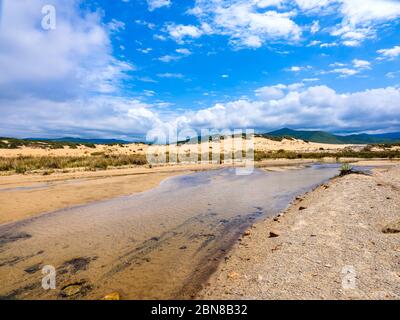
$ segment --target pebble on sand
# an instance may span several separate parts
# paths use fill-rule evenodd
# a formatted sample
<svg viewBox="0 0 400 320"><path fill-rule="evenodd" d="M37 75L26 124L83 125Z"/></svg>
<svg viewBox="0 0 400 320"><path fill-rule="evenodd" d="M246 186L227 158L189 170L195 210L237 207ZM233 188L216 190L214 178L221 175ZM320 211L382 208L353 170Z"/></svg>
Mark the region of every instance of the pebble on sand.
<svg viewBox="0 0 400 320"><path fill-rule="evenodd" d="M382 230L383 233L390 234L400 233L400 220L397 221L392 223L391 223L385 226Z"/></svg>
<svg viewBox="0 0 400 320"><path fill-rule="evenodd" d="M233 279L234 280L240 278L240 274L236 272L233 271L229 273L228 276L229 279Z"/></svg>
<svg viewBox="0 0 400 320"><path fill-rule="evenodd" d="M270 230L269 236L270 238L279 237L279 233L277 231L273 230L271 232Z"/></svg>
<svg viewBox="0 0 400 320"><path fill-rule="evenodd" d="M109 294L108 294L101 299L103 300L120 300L120 294L118 292L114 292Z"/></svg>

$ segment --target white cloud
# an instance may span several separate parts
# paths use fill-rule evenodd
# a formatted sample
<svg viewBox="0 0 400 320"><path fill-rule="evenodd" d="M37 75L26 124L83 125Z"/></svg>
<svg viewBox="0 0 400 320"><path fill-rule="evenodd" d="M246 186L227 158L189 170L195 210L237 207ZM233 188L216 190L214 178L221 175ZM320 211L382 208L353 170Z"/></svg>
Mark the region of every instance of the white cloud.
<svg viewBox="0 0 400 320"><path fill-rule="evenodd" d="M360 46L363 41L369 38L375 38L375 31L372 27L356 28L355 26L347 24L343 24L336 27L331 31L331 35L341 37L343 45L351 47L355 47Z"/></svg>
<svg viewBox="0 0 400 320"><path fill-rule="evenodd" d="M176 52L183 55L188 56L192 54L193 53L189 50L185 48L179 48L181 49L176 49Z"/></svg>
<svg viewBox="0 0 400 320"><path fill-rule="evenodd" d="M124 31L126 26L124 22L114 19L112 19L107 25L109 30L112 32L116 33L122 31L123 29Z"/></svg>
<svg viewBox="0 0 400 320"><path fill-rule="evenodd" d="M396 0L342 0L341 12L344 16L347 23L352 26L365 25L371 25L377 23L389 21L400 17L400 2Z"/></svg>
<svg viewBox="0 0 400 320"><path fill-rule="evenodd" d="M243 99L230 102L217 104L212 107L188 114L180 118L181 125L214 128L253 128L257 129L289 127L312 128L325 128L325 130L337 130L360 131L368 129L379 129L400 126L400 89L391 87L344 94L340 94L326 86L317 86L306 88L300 88L284 91L289 86L281 85L261 88L256 90L257 100Z"/></svg>
<svg viewBox="0 0 400 320"><path fill-rule="evenodd" d="M330 6L336 2L338 1L334 0L295 0L296 3L299 7L302 10L310 12L319 13Z"/></svg>
<svg viewBox="0 0 400 320"><path fill-rule="evenodd" d="M301 81L306 82L315 82L321 80L318 78L305 78Z"/></svg>
<svg viewBox="0 0 400 320"><path fill-rule="evenodd" d="M112 54L110 35L110 25L102 25L100 12L78 12L77 1L51 0L57 9L57 22L55 30L44 31L40 26L42 6L50 2L43 0L6 1L2 17L2 25L0 29L0 108L2 115L0 122L0 130L3 135L33 135L54 134L59 136L67 132L71 134L83 132L94 136L114 131L112 129L130 132L146 130L158 121L156 115L151 112L151 105L144 105L138 100L118 97L122 86L122 82L135 67L130 63L116 59Z"/></svg>
<svg viewBox="0 0 400 320"><path fill-rule="evenodd" d="M164 7L168 7L172 4L171 0L147 0L149 10L152 11L153 11L160 8Z"/></svg>
<svg viewBox="0 0 400 320"><path fill-rule="evenodd" d="M32 96L58 100L69 99L83 94L97 92L117 92L121 81L126 77L126 72L134 70L134 66L126 62L120 61L112 56L108 27L101 24L99 13L87 13L83 16L77 13L74 2L53 1L57 8L57 20L56 29L47 31L40 28L40 22L42 18L41 9L49 1L41 0L22 0L20 1L8 1L3 11L2 24L0 31L0 84L1 88L0 97L11 97L20 98L26 96Z"/></svg>
<svg viewBox="0 0 400 320"><path fill-rule="evenodd" d="M150 29L153 30L156 28L156 25L153 23L148 22L143 20L137 19L139 20L135 20L135 23L139 25L145 26Z"/></svg>
<svg viewBox="0 0 400 320"><path fill-rule="evenodd" d="M163 78L173 78L180 79L184 78L184 75L180 73L160 73L162 74L157 74L158 77Z"/></svg>
<svg viewBox="0 0 400 320"><path fill-rule="evenodd" d="M334 73L339 74L342 78L356 75L366 70L372 69L371 68L371 64L369 61L358 59L353 59L351 63L351 65L343 63L337 62L328 65L334 69L327 71L322 71L321 74Z"/></svg>
<svg viewBox="0 0 400 320"><path fill-rule="evenodd" d="M200 25L207 24L207 31L201 27L196 27L205 34L216 34L228 36L231 44L237 48L258 48L271 41L284 41L288 43L294 43L301 40L302 30L310 30L311 34L317 33L321 28L318 20L314 20L311 25L298 25L296 18L301 16L318 17L322 15L329 15L337 18L341 21L336 26L323 28L332 35L341 39L340 43L346 46L353 47L360 46L363 41L377 37L378 30L386 24L400 17L400 2L396 0L265 0L195 0L195 6L186 12L198 18ZM336 40L331 44L322 44L321 47L326 47L337 45Z"/></svg>
<svg viewBox="0 0 400 320"><path fill-rule="evenodd" d="M341 75L341 77L345 77L355 75L359 73L359 71L355 69L347 68L336 68L332 70L327 73L337 73Z"/></svg>
<svg viewBox="0 0 400 320"><path fill-rule="evenodd" d="M312 69L312 66L293 66L284 70L292 72L298 72L306 70Z"/></svg>
<svg viewBox="0 0 400 320"><path fill-rule="evenodd" d="M144 103L137 99L131 99L112 96L98 96L87 99L75 99L67 101L56 101L29 97L17 100L9 100L7 104L8 108L4 108L0 122L0 133L5 136L10 135L22 137L32 136L37 137L50 136L57 137L78 134L85 137L131 137L139 134L143 134L155 127L163 126L157 113L153 111L153 105Z"/></svg>
<svg viewBox="0 0 400 320"><path fill-rule="evenodd" d="M168 24L166 28L166 30L169 34L171 38L172 38L178 43L184 43L184 39L187 38L199 38L203 33L203 31L197 27L192 25L182 25Z"/></svg>
<svg viewBox="0 0 400 320"><path fill-rule="evenodd" d="M378 50L377 53L378 53L382 56L379 58L383 59L387 59L392 60L396 58L400 55L400 46L394 46L393 48L385 49Z"/></svg>
<svg viewBox="0 0 400 320"><path fill-rule="evenodd" d="M148 97L152 97L156 95L156 92L152 90L143 90L144 95Z"/></svg>
<svg viewBox="0 0 400 320"><path fill-rule="evenodd" d="M195 39L207 34L216 34L228 36L232 45L236 48L258 48L270 41L284 41L291 43L300 41L303 29L309 29L313 35L320 30L319 20L314 20L312 24L307 26L300 26L295 22L294 17L302 15L320 16L322 14L329 14L336 15L342 18L341 22L330 31L331 35L341 38L341 43L346 46L355 47L360 46L364 40L376 37L377 31L382 24L400 17L400 4L393 0L297 0L293 1L285 0L195 0L195 6L186 12L196 16L199 21L199 25L179 25L171 24L167 25L166 30L170 37L179 43L184 43L185 39ZM336 41L331 43L321 44L322 48L337 45ZM314 43L309 45L316 45L317 39Z"/></svg>
<svg viewBox="0 0 400 320"><path fill-rule="evenodd" d="M175 52L178 54L173 54L165 55L159 58L158 59L158 60L163 62L168 63L172 61L177 61L192 54L193 53L189 50L185 48L180 48L175 50Z"/></svg>
<svg viewBox="0 0 400 320"><path fill-rule="evenodd" d="M330 42L332 43L321 43L320 46L322 48L324 48L335 47L339 45L335 42Z"/></svg>
<svg viewBox="0 0 400 320"><path fill-rule="evenodd" d="M159 34L156 34L152 37L156 40L162 41L166 41L168 39L164 36Z"/></svg>
<svg viewBox="0 0 400 320"><path fill-rule="evenodd" d="M313 34L317 33L320 29L320 26L319 21L313 21L313 22L310 28L310 32Z"/></svg>
<svg viewBox="0 0 400 320"><path fill-rule="evenodd" d="M392 72L388 72L386 75L386 77L391 78L391 79L399 77L400 73L400 71L394 71Z"/></svg>
<svg viewBox="0 0 400 320"><path fill-rule="evenodd" d="M180 60L181 58L180 56L172 55L166 55L159 57L158 60L163 62L168 63L174 61Z"/></svg>
<svg viewBox="0 0 400 320"><path fill-rule="evenodd" d="M302 70L302 67L297 66L293 66L291 67L287 70L294 72L298 72Z"/></svg>
<svg viewBox="0 0 400 320"><path fill-rule="evenodd" d="M301 29L291 18L294 14L293 12L279 12L266 7L280 5L284 1L254 1L236 0L232 1L222 0L196 0L195 7L189 13L196 15L203 24L205 23L209 26L213 33L229 36L231 44L237 47L246 47L257 48L262 46L266 41L275 40L296 41L300 39Z"/></svg>
<svg viewBox="0 0 400 320"><path fill-rule="evenodd" d="M371 65L369 61L358 59L353 59L352 62L354 67L360 69L370 69L370 65Z"/></svg>
<svg viewBox="0 0 400 320"><path fill-rule="evenodd" d="M376 36L377 31L382 24L389 21L392 21L400 17L400 2L393 0L337 0L341 4L340 8L340 12L343 17L341 24L332 33L332 35L341 36L344 45L354 47L359 46L365 39L377 37Z"/></svg>
<svg viewBox="0 0 400 320"><path fill-rule="evenodd" d="M256 96L262 98L266 100L278 99L283 97L285 95L284 90L286 89L286 85L278 84L280 85L269 86L263 87L256 90L255 91Z"/></svg>
<svg viewBox="0 0 400 320"><path fill-rule="evenodd" d="M142 53L146 54L150 53L153 49L151 48L139 48L136 50Z"/></svg>
<svg viewBox="0 0 400 320"><path fill-rule="evenodd" d="M338 62L336 62L329 65L331 67L342 67L346 66L346 64Z"/></svg>

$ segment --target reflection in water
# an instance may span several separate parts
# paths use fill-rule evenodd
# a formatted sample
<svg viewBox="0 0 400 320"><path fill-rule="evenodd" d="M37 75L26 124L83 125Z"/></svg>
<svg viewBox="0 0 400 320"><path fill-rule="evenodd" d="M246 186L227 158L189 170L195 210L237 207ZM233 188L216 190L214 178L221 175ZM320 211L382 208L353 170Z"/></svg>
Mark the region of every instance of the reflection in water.
<svg viewBox="0 0 400 320"><path fill-rule="evenodd" d="M110 292L117 291L126 299L152 299L189 298L194 295L242 232L258 218L273 215L284 209L294 197L338 174L338 165L316 165L306 168L281 172L266 172L258 169L248 176L236 176L234 169L210 171L170 178L162 182L159 187L147 192L67 209L9 225L0 226L0 296L7 298L30 298L51 299L65 297L91 299L97 299ZM41 268L45 265L53 265L57 271L57 290L46 291L41 288Z"/></svg>

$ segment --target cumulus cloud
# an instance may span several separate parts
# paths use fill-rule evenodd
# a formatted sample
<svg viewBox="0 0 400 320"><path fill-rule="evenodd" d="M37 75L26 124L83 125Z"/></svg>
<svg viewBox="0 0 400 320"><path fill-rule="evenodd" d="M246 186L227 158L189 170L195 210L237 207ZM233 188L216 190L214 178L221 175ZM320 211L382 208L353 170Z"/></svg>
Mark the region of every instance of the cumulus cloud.
<svg viewBox="0 0 400 320"><path fill-rule="evenodd" d="M115 58L112 53L111 38L112 34L123 29L124 24L116 20L104 25L98 12L78 12L78 1L44 0L5 1L0 39L0 112L0 134L5 135L32 136L54 135L70 135L78 132L85 136L127 137L144 133L153 128L185 127L232 128L251 128L265 130L289 126L295 128L321 128L334 131L356 131L395 128L400 129L400 89L393 87L382 88L351 93L339 93L327 86L306 86L317 78L304 79L302 83L270 85L256 89L253 97L221 103L195 111L168 110L169 102L146 103L147 98L122 97L121 91L123 82L136 67L132 64ZM274 41L297 42L302 34L302 27L295 22L296 15L303 14L312 15L316 13L327 14L332 6L337 6L343 20L332 32L348 45L358 45L367 37L374 36L377 24L386 22L398 17L397 4L389 0L376 0L385 5L370 13L358 0L350 4L348 0L327 1L298 0L290 3L286 0L256 0L252 1L236 0L196 0L196 6L189 12L198 18L197 25L169 24L165 26L164 33L180 44L207 34L225 35L236 48L256 48ZM372 68L368 60L354 59L351 63L332 65L329 71L343 76L355 75ZM57 26L55 30L43 30L40 25L42 6L49 3L57 5ZM188 49L180 48L158 59L167 62L180 59L191 54ZM400 48L396 47L379 50L380 58L391 59L400 55ZM157 78L185 78L181 73L157 73ZM310 66L293 66L289 71L297 72L307 70ZM142 95L149 97L157 95L153 90L142 91ZM150 78L141 78L141 81L156 82ZM360 8L362 16L353 8ZM314 22L314 32L318 29Z"/></svg>
<svg viewBox="0 0 400 320"><path fill-rule="evenodd" d="M282 89L278 84L277 86L268 86L260 88L255 91L256 95L262 97L266 99L275 99L280 98L284 96L284 93Z"/></svg>
<svg viewBox="0 0 400 320"><path fill-rule="evenodd" d="M400 46L395 46L392 48L387 49L383 49L376 51L382 56L378 58L380 59L387 59L392 60L396 58L400 55Z"/></svg>
<svg viewBox="0 0 400 320"><path fill-rule="evenodd" d="M360 69L370 69L370 65L371 65L369 61L358 59L353 59L352 64L353 62L354 67Z"/></svg>
<svg viewBox="0 0 400 320"><path fill-rule="evenodd" d="M313 16L330 15L342 20L335 26L330 28L330 34L341 39L341 43L346 46L353 47L360 46L365 39L375 38L378 30L383 25L400 17L400 3L395 0L297 0L293 1L287 0L255 0L251 1L241 0L196 0L195 6L187 12L199 18L199 23L207 25L207 34L216 34L228 36L232 45L238 48L259 48L269 41L283 41L295 43L300 40L304 29L308 29L313 35L320 30L319 20L314 20L310 26L299 25L296 21L299 16ZM327 44L320 47L329 47Z"/></svg>
<svg viewBox="0 0 400 320"><path fill-rule="evenodd" d="M343 17L341 24L334 30L331 35L340 36L344 45L355 47L360 45L365 39L376 37L377 29L384 23L395 20L400 17L400 3L395 0L337 0L340 4L340 12Z"/></svg>
<svg viewBox="0 0 400 320"><path fill-rule="evenodd" d="M164 7L168 7L172 4L171 0L147 0L149 10L152 11L153 11L160 8Z"/></svg>
<svg viewBox="0 0 400 320"><path fill-rule="evenodd" d="M185 48L178 48L180 49L176 49L176 52L183 55L187 56L192 54L193 53L189 50Z"/></svg>
<svg viewBox="0 0 400 320"><path fill-rule="evenodd" d="M10 101L12 108L5 109L0 120L0 127L8 132L14 132L22 136L67 135L78 132L85 136L129 137L140 134L144 135L150 130L158 129L165 132L172 128L212 128L219 129L250 128L263 131L284 127L316 129L321 127L325 130L355 132L367 130L398 130L400 126L400 89L392 87L382 88L350 93L339 93L325 85L306 87L301 82L290 85L281 84L257 89L253 98L241 99L223 103L218 103L211 107L193 111L160 113L157 104L148 104L136 99L119 98L102 96L95 99L70 101L69 103L30 99ZM24 117L16 113L15 109L19 110Z"/></svg>
<svg viewBox="0 0 400 320"><path fill-rule="evenodd" d="M168 24L166 28L166 30L169 34L172 39L173 39L178 43L184 43L184 40L188 38L199 38L203 33L203 31L199 28L195 26L191 25L182 25Z"/></svg>
<svg viewBox="0 0 400 320"><path fill-rule="evenodd" d="M336 0L295 0L295 1L297 5L300 9L309 13L320 13L322 12L328 8L333 4L337 2Z"/></svg>
<svg viewBox="0 0 400 320"><path fill-rule="evenodd" d="M127 72L134 70L134 66L126 62L119 61L112 56L107 28L103 27L98 13L87 13L84 17L76 13L76 1L51 1L57 9L56 30L43 30L41 26L42 15L41 10L50 1L38 0L22 0L20 1L7 1L3 9L3 18L0 30L0 85L2 89L0 93L0 98L7 97L20 98L26 96L32 96L62 100L84 94L88 90L92 92L118 92L120 81L125 78Z"/></svg>
<svg viewBox="0 0 400 320"><path fill-rule="evenodd" d="M284 70L292 72L296 72L296 73L301 71L308 70L312 69L312 66L308 66L310 65L306 66L293 66L286 69Z"/></svg>
<svg viewBox="0 0 400 320"><path fill-rule="evenodd" d="M21 0L19 1L6 1L4 4L0 34L0 110L3 116L0 121L1 134L6 135L30 133L58 130L60 135L65 129L73 132L74 128L107 130L115 124L118 117L117 106L119 102L129 107L130 122L137 125L142 124L146 127L149 122L143 120L144 106L118 97L123 82L135 68L132 64L116 59L112 54L109 29L116 29L102 23L98 12L87 12L83 14L77 12L79 1L43 0ZM43 6L50 4L56 8L57 16L55 30L44 30L41 25ZM142 116L132 117L136 106ZM135 123L132 119L140 120ZM121 120L124 124L128 120Z"/></svg>
<svg viewBox="0 0 400 320"><path fill-rule="evenodd" d="M0 133L7 136L11 135L22 137L36 137L51 136L55 137L77 135L85 137L129 137L146 134L148 130L162 125L159 115L153 111L155 106L143 102L137 99L132 99L103 95L90 98L78 98L66 101L57 101L27 97L23 99L3 101L8 107L3 109L0 121Z"/></svg>
<svg viewBox="0 0 400 320"><path fill-rule="evenodd" d="M111 32L115 32L116 33L126 29L125 28L126 26L124 22L114 19L113 19L108 23L108 27Z"/></svg>
<svg viewBox="0 0 400 320"><path fill-rule="evenodd" d="M348 64L337 62L330 64L330 67L334 68L328 71L322 71L321 74L333 73L334 74L339 74L342 78L356 75L364 71L371 69L371 63L368 61L360 59L353 59L351 63L352 64Z"/></svg>
<svg viewBox="0 0 400 320"><path fill-rule="evenodd" d="M216 104L212 107L189 114L180 119L182 124L197 127L222 128L255 128L261 130L279 128L287 126L295 128L321 128L334 131L358 131L378 129L399 128L400 122L400 89L391 87L363 91L352 93L340 94L327 86L299 87L290 87L283 85L266 87L256 90L257 99L248 99Z"/></svg>
<svg viewBox="0 0 400 320"><path fill-rule="evenodd" d="M317 33L320 29L320 26L319 21L314 21L311 26L310 28L310 32L313 34Z"/></svg>
<svg viewBox="0 0 400 320"><path fill-rule="evenodd" d="M267 40L278 40L295 41L299 40L301 33L301 28L292 20L293 12L279 12L270 8L270 6L279 6L284 1L252 1L238 0L232 1L220 0L196 0L195 7L188 12L198 17L202 24L206 24L209 28L209 32L229 36L231 43L238 47L247 47L256 48L261 47Z"/></svg>

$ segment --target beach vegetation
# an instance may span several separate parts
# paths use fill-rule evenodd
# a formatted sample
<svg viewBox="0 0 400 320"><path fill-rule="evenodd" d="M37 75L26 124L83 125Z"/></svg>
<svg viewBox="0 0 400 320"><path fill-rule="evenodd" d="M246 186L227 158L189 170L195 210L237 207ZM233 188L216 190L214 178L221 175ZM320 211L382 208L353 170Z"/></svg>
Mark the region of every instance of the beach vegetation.
<svg viewBox="0 0 400 320"><path fill-rule="evenodd" d="M344 176L350 174L354 172L353 169L353 168L350 164L346 163L342 165L340 169L340 176Z"/></svg>

